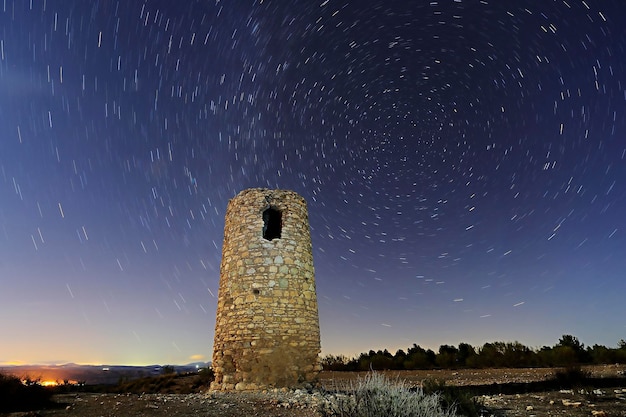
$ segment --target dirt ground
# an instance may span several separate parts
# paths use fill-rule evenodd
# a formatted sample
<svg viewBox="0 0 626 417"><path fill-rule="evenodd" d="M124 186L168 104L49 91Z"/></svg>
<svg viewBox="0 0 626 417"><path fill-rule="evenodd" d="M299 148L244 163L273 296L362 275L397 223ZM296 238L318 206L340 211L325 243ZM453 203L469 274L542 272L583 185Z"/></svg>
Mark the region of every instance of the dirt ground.
<svg viewBox="0 0 626 417"><path fill-rule="evenodd" d="M111 394L77 393L56 395L55 400L62 405L56 409L25 413L13 413L11 417L57 416L61 417L164 416L203 416L238 417L242 416L277 417L318 417L317 406L323 399L319 392L308 392L300 390L286 392L277 390L264 393L213 393L191 394ZM478 396L477 400L486 407L485 416L527 417L534 416L569 416L573 417L592 416L626 417L626 383L620 387L602 388L586 387L582 390L565 390L508 395L493 394ZM418 385L425 379L445 381L446 385L467 386L484 386L493 384L522 383L545 380L554 374L554 369L487 369L489 370L419 371L385 372L390 378L403 380L412 385ZM358 373L323 372L320 376L320 388L329 390L344 389L357 378ZM595 377L615 377L624 372L624 366L595 366L584 368Z"/></svg>
<svg viewBox="0 0 626 417"><path fill-rule="evenodd" d="M531 382L544 380L554 375L554 369L544 368L518 369L514 368L510 369L472 369L450 370L427 370L405 371L382 371L390 380L401 379L412 385L420 385L423 380L435 380L444 381L449 385L461 386L474 385L483 385L522 382ZM327 389L338 388L342 389L357 378L366 374L366 372L321 372L320 377L320 384ZM610 367L593 367L593 376L608 376L611 372ZM612 370L614 376L617 370Z"/></svg>
<svg viewBox="0 0 626 417"><path fill-rule="evenodd" d="M11 417L23 416L28 417L46 416L81 417L116 417L120 416L129 417L143 416L166 417L190 417L194 416L213 417L273 416L282 417L292 416L303 417L313 417L318 416L315 410L301 405L290 404L288 400L279 400L275 395L267 394L246 394L242 393L216 394L104 394L83 393L79 394L65 394L57 396L56 401L62 404L61 408L54 410L45 410L34 413L15 413Z"/></svg>
<svg viewBox="0 0 626 417"><path fill-rule="evenodd" d="M486 409L485 416L527 417L536 416L557 416L580 417L586 416L609 417L626 417L626 379L621 387L606 388L582 387L576 390L563 390L506 395L482 395L475 397ZM413 385L420 385L425 379L445 381L446 385L459 386L483 386L499 384L526 383L544 381L554 376L555 369L545 368L534 368L532 369L481 369L447 370L393 371L384 372L391 379L401 379ZM320 382L326 389L349 387L350 382L356 378L355 373L325 372L320 375ZM583 366L583 370L595 378L614 378L625 373L626 366L622 365Z"/></svg>

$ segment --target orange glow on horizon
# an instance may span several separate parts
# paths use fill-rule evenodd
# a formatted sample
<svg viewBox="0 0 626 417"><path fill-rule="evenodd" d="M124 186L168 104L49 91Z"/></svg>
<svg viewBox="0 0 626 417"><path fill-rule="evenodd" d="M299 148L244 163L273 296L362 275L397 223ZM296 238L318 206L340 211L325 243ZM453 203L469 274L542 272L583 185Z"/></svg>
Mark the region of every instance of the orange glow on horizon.
<svg viewBox="0 0 626 417"><path fill-rule="evenodd" d="M56 380L43 380L45 381L34 382L44 387L54 387L62 385L78 385L78 381L74 380L67 380L62 381ZM33 381L26 380L22 380L22 383L26 385L33 382Z"/></svg>
<svg viewBox="0 0 626 417"><path fill-rule="evenodd" d="M0 366L18 366L27 365L27 363L23 361L17 360L12 361L0 362Z"/></svg>

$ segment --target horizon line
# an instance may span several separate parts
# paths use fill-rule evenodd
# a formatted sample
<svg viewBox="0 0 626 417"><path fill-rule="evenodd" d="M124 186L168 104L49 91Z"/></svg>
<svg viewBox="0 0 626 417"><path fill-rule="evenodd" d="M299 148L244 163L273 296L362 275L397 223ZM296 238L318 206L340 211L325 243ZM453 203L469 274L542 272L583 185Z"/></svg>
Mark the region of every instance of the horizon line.
<svg viewBox="0 0 626 417"><path fill-rule="evenodd" d="M212 361L197 361L181 364L175 364L171 363L161 364L156 363L136 364L109 364L103 363L99 364L95 363L77 363L73 362L57 363L34 363L0 362L0 368L5 367L21 367L34 366L43 367L47 366L49 367L76 366L108 367L149 367L184 366L188 366L200 364L210 364Z"/></svg>

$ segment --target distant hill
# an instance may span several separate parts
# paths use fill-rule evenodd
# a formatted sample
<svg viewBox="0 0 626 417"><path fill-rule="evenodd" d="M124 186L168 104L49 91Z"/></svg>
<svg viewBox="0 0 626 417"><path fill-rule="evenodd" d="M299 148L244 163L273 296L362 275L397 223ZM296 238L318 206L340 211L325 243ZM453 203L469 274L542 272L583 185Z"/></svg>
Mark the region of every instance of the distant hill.
<svg viewBox="0 0 626 417"><path fill-rule="evenodd" d="M39 380L43 382L56 382L63 383L63 381L78 382L83 382L89 385L102 384L116 384L122 379L127 380L152 376L157 376L163 374L165 367L173 367L176 373L186 373L195 372L199 369L209 366L211 362L196 362L184 365L160 365L138 366L108 365L79 365L71 363L60 365L34 365L4 366L0 367L0 372L7 374L16 376L23 379Z"/></svg>

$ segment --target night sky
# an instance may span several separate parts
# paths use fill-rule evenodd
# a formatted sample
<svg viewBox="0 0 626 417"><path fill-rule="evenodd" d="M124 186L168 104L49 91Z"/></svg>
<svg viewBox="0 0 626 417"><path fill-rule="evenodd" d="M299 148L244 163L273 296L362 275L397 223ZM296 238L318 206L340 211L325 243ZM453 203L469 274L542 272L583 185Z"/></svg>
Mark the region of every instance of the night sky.
<svg viewBox="0 0 626 417"><path fill-rule="evenodd" d="M0 363L56 363L161 364L211 360L225 210L229 199L249 187L293 189L307 199L313 241L323 354L356 354L369 350L406 348L415 343L435 350L442 344L519 341L532 348L555 344L562 334L573 334L587 345L615 346L626 334L626 7L624 0L411 0L206 0L164 1L3 0L0 4Z"/></svg>

